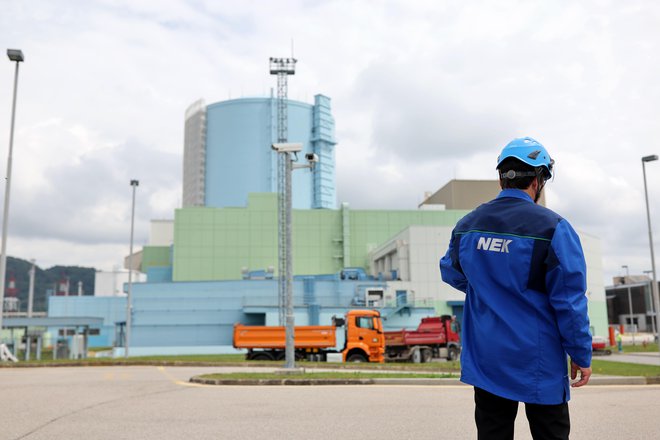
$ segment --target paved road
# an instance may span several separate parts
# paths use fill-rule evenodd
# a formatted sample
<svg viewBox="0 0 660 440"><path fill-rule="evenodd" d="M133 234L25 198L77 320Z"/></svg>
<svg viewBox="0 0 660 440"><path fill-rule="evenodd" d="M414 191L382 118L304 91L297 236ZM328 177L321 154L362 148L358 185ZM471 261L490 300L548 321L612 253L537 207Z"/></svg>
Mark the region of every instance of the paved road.
<svg viewBox="0 0 660 440"><path fill-rule="evenodd" d="M0 412L0 439L58 440L63 439L288 439L474 439L472 389L465 386L311 386L287 387L195 386L186 382L192 375L223 370L219 368L105 367L83 368L34 368L0 369L0 390L2 401ZM660 413L660 386L596 386L575 390L571 404L574 439L654 439L657 434L657 418ZM517 439L530 439L522 407L517 424Z"/></svg>
<svg viewBox="0 0 660 440"><path fill-rule="evenodd" d="M660 354L656 352L655 353L649 352L632 353L620 354L615 352L611 355L605 356L600 356L594 357L594 359L601 360L617 362L638 363L636 364L655 365L660 366Z"/></svg>

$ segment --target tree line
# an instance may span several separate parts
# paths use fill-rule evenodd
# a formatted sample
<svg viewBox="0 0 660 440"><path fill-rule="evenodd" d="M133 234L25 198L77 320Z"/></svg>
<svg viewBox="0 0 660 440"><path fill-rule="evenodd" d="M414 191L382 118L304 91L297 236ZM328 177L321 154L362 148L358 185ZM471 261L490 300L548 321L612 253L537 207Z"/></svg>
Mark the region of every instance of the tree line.
<svg viewBox="0 0 660 440"><path fill-rule="evenodd" d="M54 294L59 289L58 285L62 281L68 280L69 290L69 295L78 295L78 282L82 281L82 295L93 295L96 269L92 268L75 266L63 266L57 265L45 270L35 265L35 280L33 304L33 312L47 312L48 296ZM20 312L26 312L28 306L29 284L29 274L32 264L31 262L23 259L7 256L6 282L8 287L12 276L15 278ZM6 288L4 297L8 297L8 293Z"/></svg>

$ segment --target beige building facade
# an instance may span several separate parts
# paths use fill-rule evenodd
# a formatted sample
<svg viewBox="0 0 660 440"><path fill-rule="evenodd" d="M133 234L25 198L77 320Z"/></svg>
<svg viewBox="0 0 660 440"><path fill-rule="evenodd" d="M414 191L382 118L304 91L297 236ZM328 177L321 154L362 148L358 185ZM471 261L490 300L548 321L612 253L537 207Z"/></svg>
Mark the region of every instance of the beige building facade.
<svg viewBox="0 0 660 440"><path fill-rule="evenodd" d="M419 206L421 208L428 208L434 205L444 205L445 208L450 210L454 209L471 210L482 204L495 198L501 190L498 180L461 180L455 179L450 181L445 185L434 193L428 196ZM545 195L543 192L538 204L545 206Z"/></svg>

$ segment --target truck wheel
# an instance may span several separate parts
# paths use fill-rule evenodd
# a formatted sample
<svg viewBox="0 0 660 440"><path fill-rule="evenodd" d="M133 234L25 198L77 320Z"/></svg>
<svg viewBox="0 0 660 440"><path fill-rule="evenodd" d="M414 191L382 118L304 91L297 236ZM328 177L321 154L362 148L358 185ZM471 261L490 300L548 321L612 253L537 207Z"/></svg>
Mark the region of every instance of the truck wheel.
<svg viewBox="0 0 660 440"><path fill-rule="evenodd" d="M272 361L273 359L271 355L269 353L261 352L262 353L257 353L253 354L250 360L259 361Z"/></svg>
<svg viewBox="0 0 660 440"><path fill-rule="evenodd" d="M431 349L423 349L422 352L422 362L425 363L431 362L433 355L432 357L432 353Z"/></svg>
<svg viewBox="0 0 660 440"><path fill-rule="evenodd" d="M450 361L457 361L458 359L458 355L459 353L457 348L455 347L451 347L448 349L448 353L447 360Z"/></svg>
<svg viewBox="0 0 660 440"><path fill-rule="evenodd" d="M417 364L422 362L422 354L420 349L415 348L412 354L411 358L412 362Z"/></svg>
<svg viewBox="0 0 660 440"><path fill-rule="evenodd" d="M347 359L347 362L367 362L367 360L365 356L361 354L357 353L352 353L354 354L349 355Z"/></svg>

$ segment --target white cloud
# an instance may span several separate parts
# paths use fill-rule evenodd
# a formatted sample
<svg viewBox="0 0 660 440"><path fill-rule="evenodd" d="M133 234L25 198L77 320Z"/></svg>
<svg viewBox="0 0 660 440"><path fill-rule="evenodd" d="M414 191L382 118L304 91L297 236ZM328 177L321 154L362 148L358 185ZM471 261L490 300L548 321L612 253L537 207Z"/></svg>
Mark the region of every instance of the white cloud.
<svg viewBox="0 0 660 440"><path fill-rule="evenodd" d="M21 66L10 218L10 255L37 258L44 265L68 262L108 269L127 253L131 194L129 179L139 178L136 209L136 242L146 240L149 219L169 217L180 202L183 113L189 104L202 96L209 103L232 97L267 95L276 82L267 72L268 56L289 56L293 39L299 69L288 85L291 98L310 101L315 93L330 95L337 126L338 194L354 208L415 208L425 191L434 191L452 178L494 178L494 159L508 139L529 134L545 144L557 160L557 178L548 186L548 203L578 228L602 238L606 276L617 274L622 263L636 273L649 267L640 157L658 152L660 84L657 80L660 6L647 2L484 2L390 1L377 3L342 0L322 2L299 0L272 2L102 0L62 2L8 0L0 17L0 36L7 46L24 49L27 61ZM0 139L8 139L13 66L5 59L0 70ZM660 236L660 162L648 164L649 189L656 236ZM0 161L6 157L6 144L0 144Z"/></svg>

